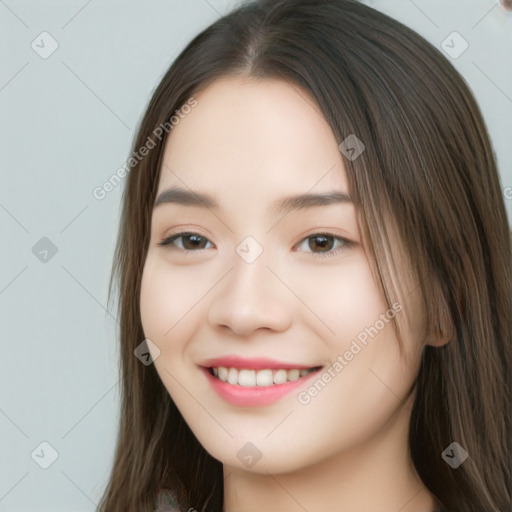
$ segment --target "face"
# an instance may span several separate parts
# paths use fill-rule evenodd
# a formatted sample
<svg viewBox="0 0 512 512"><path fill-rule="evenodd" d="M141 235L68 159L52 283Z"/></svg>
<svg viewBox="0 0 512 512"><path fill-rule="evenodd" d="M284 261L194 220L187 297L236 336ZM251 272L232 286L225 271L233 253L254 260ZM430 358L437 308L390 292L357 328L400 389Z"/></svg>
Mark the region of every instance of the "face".
<svg viewBox="0 0 512 512"><path fill-rule="evenodd" d="M291 472L361 446L388 427L413 383L419 367L423 316L413 283L405 281L403 299L389 310L374 278L360 236L354 204L350 202L346 175L337 140L311 97L304 90L281 81L229 78L216 81L195 97L198 105L172 130L165 149L156 198L170 189L182 189L185 193L169 193L153 208L150 243L141 283L141 319L158 374L194 434L210 454L228 466L263 473ZM405 352L401 353L392 320L408 311L405 333ZM281 204L285 199L306 194L332 194L333 201L292 202ZM400 247L394 247L394 256L400 261Z"/></svg>

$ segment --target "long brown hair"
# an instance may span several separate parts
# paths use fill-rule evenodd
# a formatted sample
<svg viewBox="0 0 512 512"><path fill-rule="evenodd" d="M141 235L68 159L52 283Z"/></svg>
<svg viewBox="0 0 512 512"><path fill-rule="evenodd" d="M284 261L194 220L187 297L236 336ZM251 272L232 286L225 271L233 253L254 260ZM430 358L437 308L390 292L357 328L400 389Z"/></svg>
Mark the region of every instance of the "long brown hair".
<svg viewBox="0 0 512 512"><path fill-rule="evenodd" d="M494 154L482 115L465 81L440 51L412 30L384 14L353 0L260 0L241 5L196 36L174 62L155 91L139 127L132 150L137 151L151 138L156 146L130 170L123 194L122 215L109 292L109 302L114 281L118 284L122 391L119 431L112 473L99 507L102 512L154 511L158 491L165 486L175 488L183 502L199 510L221 512L223 500L222 464L210 456L196 440L161 381L153 365L143 365L133 353L144 339L139 306L141 276L149 243L151 216L167 134L159 139L154 133L185 103L215 79L231 75L281 79L304 88L313 96L339 142L354 133L365 145L365 151L356 159L344 158L350 193L357 206L359 225L378 279L391 308L396 290L388 276L394 275L390 229L391 222L413 267L425 301L429 338L444 337L451 340L441 347L425 346L418 378L409 435L410 455L421 479L446 511L476 512L509 510L511 451L510 387L512 306L511 237ZM454 441L466 450L470 456L455 470L440 455Z"/></svg>

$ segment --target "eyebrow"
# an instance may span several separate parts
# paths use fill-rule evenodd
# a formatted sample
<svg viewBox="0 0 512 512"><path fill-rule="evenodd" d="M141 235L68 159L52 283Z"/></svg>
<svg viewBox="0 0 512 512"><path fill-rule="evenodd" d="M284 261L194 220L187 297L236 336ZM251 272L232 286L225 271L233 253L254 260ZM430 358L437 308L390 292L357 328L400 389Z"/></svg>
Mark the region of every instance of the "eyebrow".
<svg viewBox="0 0 512 512"><path fill-rule="evenodd" d="M314 194L309 193L282 198L275 201L271 204L270 211L276 214L287 213L293 210L302 210L314 207L318 207L342 203L352 203L350 196L344 192L334 191L329 192ZM154 204L154 210L158 205L171 203L186 206L200 207L218 211L221 208L218 202L214 197L202 192L189 190L178 187L173 187L160 193Z"/></svg>

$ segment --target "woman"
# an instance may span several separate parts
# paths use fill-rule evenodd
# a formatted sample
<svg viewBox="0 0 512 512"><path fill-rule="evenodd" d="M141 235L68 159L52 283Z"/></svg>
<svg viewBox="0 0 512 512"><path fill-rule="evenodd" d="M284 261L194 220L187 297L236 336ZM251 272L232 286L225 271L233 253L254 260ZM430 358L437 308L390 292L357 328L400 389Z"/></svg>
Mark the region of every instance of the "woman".
<svg viewBox="0 0 512 512"><path fill-rule="evenodd" d="M140 126L133 150L138 155L127 179L112 278L119 280L123 393L118 442L112 474L99 509L103 511L180 510L233 511L314 511L501 512L510 509L510 455L511 237L492 148L481 113L465 82L441 53L413 31L388 16L351 0L261 0L241 6L200 33L181 53L157 87Z"/></svg>

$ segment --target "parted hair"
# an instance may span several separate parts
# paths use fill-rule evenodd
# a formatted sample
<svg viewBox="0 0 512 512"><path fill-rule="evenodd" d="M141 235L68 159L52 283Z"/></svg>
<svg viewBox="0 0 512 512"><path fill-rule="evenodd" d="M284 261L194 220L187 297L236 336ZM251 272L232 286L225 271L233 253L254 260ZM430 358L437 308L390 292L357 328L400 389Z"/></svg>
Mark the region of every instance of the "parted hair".
<svg viewBox="0 0 512 512"><path fill-rule="evenodd" d="M353 0L258 0L243 3L202 31L180 53L154 91L134 139L133 150L142 147L157 127L164 123L189 99L220 77L243 76L258 79L281 79L305 89L315 100L339 143L352 133L365 143L365 150L356 160L344 159L350 194L356 205L359 227L380 286L390 307L395 298L393 250L389 235L392 226L414 270L424 300L429 338L443 337L450 340L442 346L424 346L409 430L409 450L417 473L445 512L503 512L510 510L511 454L511 374L512 276L511 236L495 156L481 112L465 80L441 52L413 30L377 10ZM158 494L165 486L174 490L184 510L222 512L223 499L222 465L197 442L152 365L144 366L134 355L134 350L145 338L140 318L140 283L149 242L151 217L166 139L172 131L132 168L124 184L120 225L109 290L109 302L116 284L119 319L121 398L117 443L112 470L99 506L100 512L137 512L154 510ZM440 455L454 441L470 454L455 470Z"/></svg>

